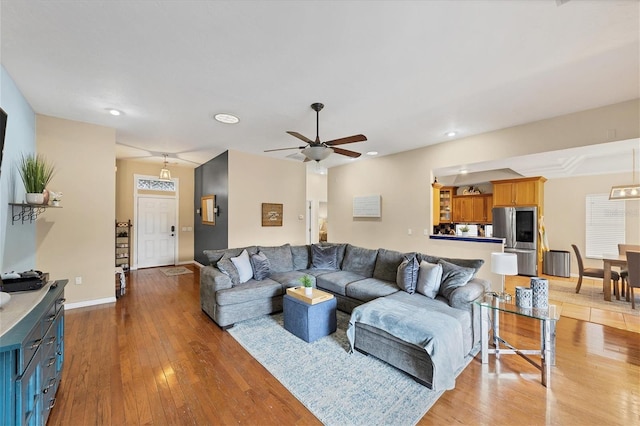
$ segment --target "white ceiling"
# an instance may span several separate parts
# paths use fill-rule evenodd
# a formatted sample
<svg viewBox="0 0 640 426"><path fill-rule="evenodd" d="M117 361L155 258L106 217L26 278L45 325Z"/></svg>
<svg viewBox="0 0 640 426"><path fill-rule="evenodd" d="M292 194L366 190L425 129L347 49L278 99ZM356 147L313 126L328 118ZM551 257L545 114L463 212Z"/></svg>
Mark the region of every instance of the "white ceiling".
<svg viewBox="0 0 640 426"><path fill-rule="evenodd" d="M301 145L287 129L315 138L315 112L308 106L315 101L326 104L320 115L320 136L323 141L363 133L369 141L343 146L359 152L376 151L383 155L446 141L445 131L454 130L462 137L637 98L640 91L640 17L638 1L570 1L558 7L556 0L520 1L270 1L8 1L0 2L1 62L37 113L117 128L117 158L147 157L161 164L161 153L169 153L172 164L199 165L229 148L283 159L295 150L263 154L263 150ZM240 124L226 126L211 119L213 114L226 111L240 116ZM327 167L354 160L334 154L322 163ZM114 118L105 109L115 107L125 114Z"/></svg>

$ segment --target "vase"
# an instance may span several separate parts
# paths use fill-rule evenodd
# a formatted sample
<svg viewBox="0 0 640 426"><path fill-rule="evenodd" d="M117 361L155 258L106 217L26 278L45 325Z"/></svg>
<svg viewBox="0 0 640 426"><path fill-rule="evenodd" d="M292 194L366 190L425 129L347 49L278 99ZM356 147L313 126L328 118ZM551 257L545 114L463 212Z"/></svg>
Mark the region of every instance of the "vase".
<svg viewBox="0 0 640 426"><path fill-rule="evenodd" d="M26 201L26 203L31 204L36 204L40 205L44 204L44 194L40 193L26 193L25 197Z"/></svg>
<svg viewBox="0 0 640 426"><path fill-rule="evenodd" d="M313 294L313 288L311 287L305 287L305 295L308 296L312 296Z"/></svg>
<svg viewBox="0 0 640 426"><path fill-rule="evenodd" d="M549 290L549 285L548 280L543 278L537 277L532 277L530 281L530 286L532 290L533 300L532 304L533 308L540 308L544 309L548 308Z"/></svg>
<svg viewBox="0 0 640 426"><path fill-rule="evenodd" d="M515 288L516 306L523 308L532 308L532 290L533 289L521 286L516 286Z"/></svg>

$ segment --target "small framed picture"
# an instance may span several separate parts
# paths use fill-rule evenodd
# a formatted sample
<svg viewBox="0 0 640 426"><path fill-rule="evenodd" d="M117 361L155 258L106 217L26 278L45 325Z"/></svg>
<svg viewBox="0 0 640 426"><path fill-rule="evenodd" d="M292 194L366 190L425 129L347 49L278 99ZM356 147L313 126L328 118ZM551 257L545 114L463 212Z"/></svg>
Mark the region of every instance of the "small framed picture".
<svg viewBox="0 0 640 426"><path fill-rule="evenodd" d="M282 226L283 210L283 204L262 203L262 226Z"/></svg>

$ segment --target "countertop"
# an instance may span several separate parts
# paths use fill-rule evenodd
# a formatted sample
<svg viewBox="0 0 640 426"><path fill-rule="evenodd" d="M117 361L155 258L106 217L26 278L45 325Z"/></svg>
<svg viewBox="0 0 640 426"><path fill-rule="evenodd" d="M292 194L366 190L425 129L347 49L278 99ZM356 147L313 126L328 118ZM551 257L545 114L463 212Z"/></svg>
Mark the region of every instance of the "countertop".
<svg viewBox="0 0 640 426"><path fill-rule="evenodd" d="M504 239L502 238L471 236L465 237L457 235L447 235L435 234L428 237L431 239L448 240L453 241L470 242L491 243L504 244Z"/></svg>
<svg viewBox="0 0 640 426"><path fill-rule="evenodd" d="M10 293L11 297L10 301L5 305L0 308L0 336L2 336L10 330L32 310L39 302L43 300L45 296L48 292L51 285L56 281L50 281L37 291L30 291Z"/></svg>

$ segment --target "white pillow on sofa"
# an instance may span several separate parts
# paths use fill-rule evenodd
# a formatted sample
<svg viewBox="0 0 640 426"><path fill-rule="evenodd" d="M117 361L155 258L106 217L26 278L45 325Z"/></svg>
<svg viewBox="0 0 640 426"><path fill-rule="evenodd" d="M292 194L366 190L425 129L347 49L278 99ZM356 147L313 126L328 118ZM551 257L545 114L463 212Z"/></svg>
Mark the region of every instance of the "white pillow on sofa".
<svg viewBox="0 0 640 426"><path fill-rule="evenodd" d="M239 283L245 283L253 277L253 271L248 253L246 249L241 252L240 256L232 257L231 260L236 268L238 272L239 276Z"/></svg>
<svg viewBox="0 0 640 426"><path fill-rule="evenodd" d="M416 291L430 298L434 299L438 293L440 286L443 273L443 267L439 264L433 264L422 260L419 267L418 278L416 286Z"/></svg>

